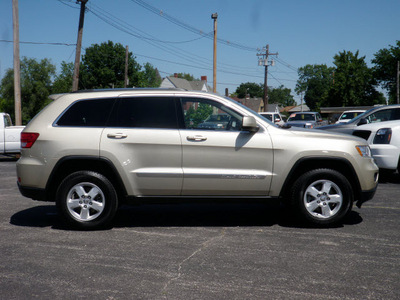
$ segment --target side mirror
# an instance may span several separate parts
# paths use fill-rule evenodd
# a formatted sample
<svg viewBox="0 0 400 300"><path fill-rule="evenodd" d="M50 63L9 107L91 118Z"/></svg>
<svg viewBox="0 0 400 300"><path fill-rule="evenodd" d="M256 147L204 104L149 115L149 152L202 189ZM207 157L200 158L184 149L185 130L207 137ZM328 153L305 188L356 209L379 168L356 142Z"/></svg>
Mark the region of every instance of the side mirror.
<svg viewBox="0 0 400 300"><path fill-rule="evenodd" d="M256 121L254 117L250 116L244 116L242 122L242 130L248 131L251 132L256 132L260 129L259 128Z"/></svg>
<svg viewBox="0 0 400 300"><path fill-rule="evenodd" d="M277 117L276 119L275 117L275 121L274 119L275 123L282 121L281 120L281 118Z"/></svg>
<svg viewBox="0 0 400 300"><path fill-rule="evenodd" d="M362 118L358 123L357 126L368 124L368 122L366 118Z"/></svg>

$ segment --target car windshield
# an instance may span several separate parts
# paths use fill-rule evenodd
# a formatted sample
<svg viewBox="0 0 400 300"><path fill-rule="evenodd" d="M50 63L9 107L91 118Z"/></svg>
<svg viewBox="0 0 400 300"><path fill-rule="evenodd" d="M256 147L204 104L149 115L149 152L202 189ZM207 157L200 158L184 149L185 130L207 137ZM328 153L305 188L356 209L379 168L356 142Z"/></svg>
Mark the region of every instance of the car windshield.
<svg viewBox="0 0 400 300"><path fill-rule="evenodd" d="M348 113L343 113L341 117L340 116L340 120L348 119L352 119L362 113L363 112L346 112Z"/></svg>
<svg viewBox="0 0 400 300"><path fill-rule="evenodd" d="M288 121L315 121L315 116L312 114L294 113L289 117Z"/></svg>
<svg viewBox="0 0 400 300"><path fill-rule="evenodd" d="M352 119L347 123L349 124L353 124L351 123L359 122L357 121L364 117L372 111L376 110L376 108L371 108L373 109L368 110L365 112Z"/></svg>
<svg viewBox="0 0 400 300"><path fill-rule="evenodd" d="M271 121L272 121L272 115L270 114L264 114L260 113L261 116Z"/></svg>

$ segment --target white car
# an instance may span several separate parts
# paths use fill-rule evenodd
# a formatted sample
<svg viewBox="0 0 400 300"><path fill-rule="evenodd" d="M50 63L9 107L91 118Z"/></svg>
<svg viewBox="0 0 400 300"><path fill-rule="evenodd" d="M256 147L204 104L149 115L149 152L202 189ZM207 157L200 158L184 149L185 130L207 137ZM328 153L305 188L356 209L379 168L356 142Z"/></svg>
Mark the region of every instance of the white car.
<svg viewBox="0 0 400 300"><path fill-rule="evenodd" d="M276 124L277 125L282 126L286 123L285 122L283 118L280 114L281 113L273 112L260 112L259 114L264 117L268 119L270 121Z"/></svg>
<svg viewBox="0 0 400 300"><path fill-rule="evenodd" d="M378 122L359 126L353 133L353 135L366 139L370 145L371 151L376 163L380 169L385 169L395 171L400 169L399 163L400 153L400 120L393 120L395 121Z"/></svg>
<svg viewBox="0 0 400 300"><path fill-rule="evenodd" d="M352 119L365 112L367 110L347 110L349 111L344 111L340 116L336 124L340 124L349 122Z"/></svg>

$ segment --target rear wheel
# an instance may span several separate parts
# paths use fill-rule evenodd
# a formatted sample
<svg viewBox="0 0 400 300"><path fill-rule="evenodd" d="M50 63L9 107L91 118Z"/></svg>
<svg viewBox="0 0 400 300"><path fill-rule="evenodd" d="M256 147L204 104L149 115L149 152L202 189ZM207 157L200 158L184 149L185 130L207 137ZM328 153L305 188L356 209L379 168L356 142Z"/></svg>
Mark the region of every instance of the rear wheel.
<svg viewBox="0 0 400 300"><path fill-rule="evenodd" d="M330 169L316 169L305 173L296 180L291 191L292 204L299 216L305 220L314 224L323 225L335 224L341 221L352 208L353 198L352 188L346 177L337 171Z"/></svg>
<svg viewBox="0 0 400 300"><path fill-rule="evenodd" d="M115 215L118 205L118 201L117 194L111 182L106 177L99 173L90 171L80 171L71 174L62 181L58 189L56 200L59 212L66 222L75 228L84 229L96 229L101 228L109 224Z"/></svg>

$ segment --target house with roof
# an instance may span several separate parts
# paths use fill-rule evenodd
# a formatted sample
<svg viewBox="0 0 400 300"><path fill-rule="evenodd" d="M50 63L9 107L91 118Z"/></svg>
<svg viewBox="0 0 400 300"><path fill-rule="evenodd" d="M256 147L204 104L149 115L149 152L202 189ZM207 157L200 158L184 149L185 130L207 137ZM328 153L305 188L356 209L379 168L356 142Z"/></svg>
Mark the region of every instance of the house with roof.
<svg viewBox="0 0 400 300"><path fill-rule="evenodd" d="M207 76L202 76L200 80L189 81L185 79L181 78L178 78L176 73L175 72L174 76L169 76L164 78L161 83L160 88L179 88L187 90L201 91L208 92L212 92L212 88L207 85Z"/></svg>

